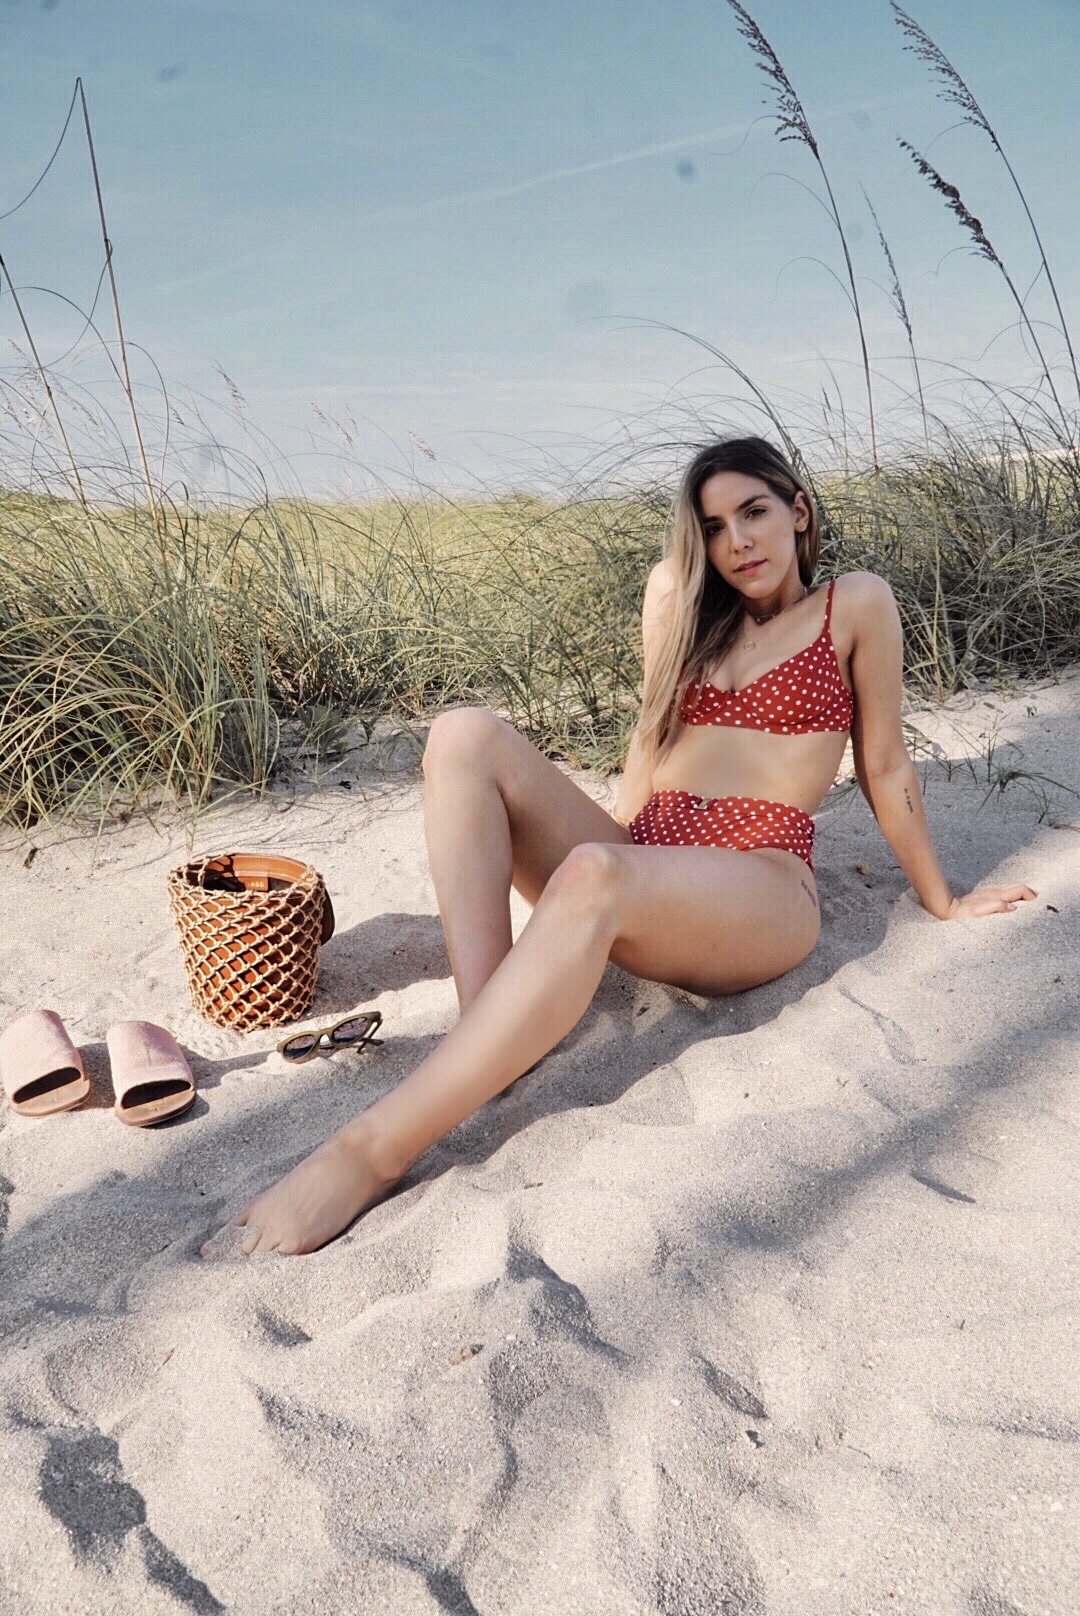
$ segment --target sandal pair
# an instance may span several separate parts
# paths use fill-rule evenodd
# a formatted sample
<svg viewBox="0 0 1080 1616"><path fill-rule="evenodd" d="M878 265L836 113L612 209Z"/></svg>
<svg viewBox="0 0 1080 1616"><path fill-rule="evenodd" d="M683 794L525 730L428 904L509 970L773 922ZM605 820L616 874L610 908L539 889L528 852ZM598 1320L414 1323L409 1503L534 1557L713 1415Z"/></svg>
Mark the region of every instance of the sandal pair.
<svg viewBox="0 0 1080 1616"><path fill-rule="evenodd" d="M10 1106L21 1114L40 1117L76 1107L86 1099L91 1087L80 1055L55 1011L38 1009L13 1022L0 1036L0 1079ZM195 1102L195 1082L185 1058L169 1031L148 1022L126 1021L110 1027L106 1039L110 1060L116 1115L128 1126L146 1126L183 1113Z"/></svg>

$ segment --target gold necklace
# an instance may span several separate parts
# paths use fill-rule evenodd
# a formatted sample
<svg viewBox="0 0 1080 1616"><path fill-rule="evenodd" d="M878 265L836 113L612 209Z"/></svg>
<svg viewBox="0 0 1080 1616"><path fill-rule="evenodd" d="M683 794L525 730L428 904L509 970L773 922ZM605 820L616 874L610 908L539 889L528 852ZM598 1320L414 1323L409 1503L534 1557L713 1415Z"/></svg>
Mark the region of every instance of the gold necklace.
<svg viewBox="0 0 1080 1616"><path fill-rule="evenodd" d="M791 606L808 597L809 589L804 585L802 594L794 601L790 602L763 618L757 618L747 608L747 614L755 623L759 627L779 616ZM746 649L754 649L758 643L755 639L744 637L741 643Z"/></svg>

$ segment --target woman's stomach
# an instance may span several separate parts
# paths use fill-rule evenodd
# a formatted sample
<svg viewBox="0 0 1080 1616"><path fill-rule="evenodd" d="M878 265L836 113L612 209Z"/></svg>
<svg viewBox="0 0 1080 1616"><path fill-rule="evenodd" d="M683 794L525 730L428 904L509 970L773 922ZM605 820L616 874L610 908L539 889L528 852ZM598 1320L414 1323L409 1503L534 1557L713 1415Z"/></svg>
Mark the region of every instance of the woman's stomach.
<svg viewBox="0 0 1080 1616"><path fill-rule="evenodd" d="M715 725L690 726L679 724L671 747L658 758L651 772L651 791L684 790L704 798L747 797L786 803L812 815L835 781L847 739L846 733L833 732L787 735Z"/></svg>

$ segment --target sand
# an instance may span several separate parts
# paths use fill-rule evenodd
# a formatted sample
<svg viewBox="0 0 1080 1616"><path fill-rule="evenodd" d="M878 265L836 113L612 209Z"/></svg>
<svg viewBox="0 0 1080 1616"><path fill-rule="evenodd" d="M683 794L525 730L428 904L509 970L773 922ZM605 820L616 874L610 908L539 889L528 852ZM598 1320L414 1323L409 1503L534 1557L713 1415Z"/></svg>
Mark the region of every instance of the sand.
<svg viewBox="0 0 1080 1616"><path fill-rule="evenodd" d="M1080 671L1011 693L979 690L912 719L941 750L924 787L936 848L954 887L1021 878L1040 895L1011 915L942 924L919 907L859 795L838 787L816 816L824 930L815 953L787 977L727 1000L703 1001L608 970L589 1014L546 1062L422 1158L398 1193L315 1256L200 1259L199 1246L249 1197L415 1064L454 1020L455 1002L423 850L420 785L413 765L381 775L350 753L310 786L212 810L194 829L195 850L274 847L316 863L338 909L312 1020L375 1004L386 1016L383 1048L287 1068L273 1050L280 1033L228 1034L191 1010L164 892L164 873L187 854L185 826L134 819L101 837L48 838L2 851L1 1025L36 1004L57 1009L88 1058L95 1091L84 1109L38 1122L5 1112L0 1142L0 1613L478 1613L482 1615L1061 1616L1079 1610L1076 1103L1080 833L1080 787ZM105 1029L131 1016L167 1025L190 1056L200 1095L188 1117L154 1131L125 1130L111 1114ZM995 761L1051 777L990 788L961 763L995 742ZM615 782L580 782L607 803Z"/></svg>

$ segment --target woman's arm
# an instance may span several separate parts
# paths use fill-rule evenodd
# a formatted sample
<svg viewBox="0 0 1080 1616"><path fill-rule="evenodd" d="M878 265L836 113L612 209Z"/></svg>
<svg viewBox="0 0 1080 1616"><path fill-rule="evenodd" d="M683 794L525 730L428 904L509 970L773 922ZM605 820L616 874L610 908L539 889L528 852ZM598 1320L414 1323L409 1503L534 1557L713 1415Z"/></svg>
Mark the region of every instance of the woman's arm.
<svg viewBox="0 0 1080 1616"><path fill-rule="evenodd" d="M855 700L852 742L856 774L861 788L892 851L924 907L941 920L960 914L986 914L1014 909L1016 902L1038 895L1022 884L983 887L963 897L954 897L935 856L916 772L904 741L901 718L903 630L889 584L875 574L851 573L855 625L850 667Z"/></svg>
<svg viewBox="0 0 1080 1616"><path fill-rule="evenodd" d="M669 599L675 587L668 562L665 558L651 570L646 586L642 616L644 679L646 685L652 671ZM651 766L641 756L638 733L636 727L631 736L623 775L614 810L614 818L627 825L651 795Z"/></svg>

